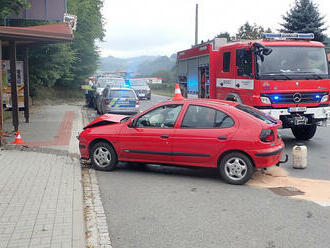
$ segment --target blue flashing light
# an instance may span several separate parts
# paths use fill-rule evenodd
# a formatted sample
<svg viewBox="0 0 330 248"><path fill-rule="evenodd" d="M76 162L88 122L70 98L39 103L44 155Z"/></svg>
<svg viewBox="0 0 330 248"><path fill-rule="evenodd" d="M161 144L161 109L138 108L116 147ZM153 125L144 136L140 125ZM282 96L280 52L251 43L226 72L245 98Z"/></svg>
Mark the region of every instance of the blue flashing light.
<svg viewBox="0 0 330 248"><path fill-rule="evenodd" d="M276 101L277 101L281 98L277 95L276 95L272 98Z"/></svg>
<svg viewBox="0 0 330 248"><path fill-rule="evenodd" d="M127 79L126 79L124 84L123 87L124 88L130 88L130 81Z"/></svg>
<svg viewBox="0 0 330 248"><path fill-rule="evenodd" d="M314 39L314 34L312 33L263 33L262 36L263 39L276 39L274 38L281 39L306 39L310 40Z"/></svg>
<svg viewBox="0 0 330 248"><path fill-rule="evenodd" d="M322 97L319 95L315 95L316 100L317 99L320 99Z"/></svg>

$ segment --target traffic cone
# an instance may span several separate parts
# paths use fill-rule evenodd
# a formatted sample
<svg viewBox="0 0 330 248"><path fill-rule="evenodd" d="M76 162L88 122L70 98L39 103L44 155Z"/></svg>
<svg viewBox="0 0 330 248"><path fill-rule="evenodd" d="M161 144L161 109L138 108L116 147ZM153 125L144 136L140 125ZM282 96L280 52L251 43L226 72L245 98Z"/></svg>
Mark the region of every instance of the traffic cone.
<svg viewBox="0 0 330 248"><path fill-rule="evenodd" d="M20 132L21 131L17 131L16 133L16 137L14 142L12 143L17 145L21 144L25 144L24 143L21 137Z"/></svg>
<svg viewBox="0 0 330 248"><path fill-rule="evenodd" d="M173 99L171 100L184 100L184 98L181 93L181 91L179 85L180 84L176 84L175 86L175 90Z"/></svg>

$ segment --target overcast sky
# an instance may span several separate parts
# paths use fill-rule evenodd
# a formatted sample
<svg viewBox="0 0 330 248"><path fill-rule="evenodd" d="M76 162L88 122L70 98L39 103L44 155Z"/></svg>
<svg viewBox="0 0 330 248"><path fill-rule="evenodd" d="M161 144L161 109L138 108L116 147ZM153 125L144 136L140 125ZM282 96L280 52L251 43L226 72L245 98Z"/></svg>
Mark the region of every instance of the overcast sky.
<svg viewBox="0 0 330 248"><path fill-rule="evenodd" d="M194 43L195 17L195 4L199 3L199 41L211 39L221 32L228 32L234 35L240 26L246 22L259 24L266 28L270 27L273 31L279 28L282 21L282 16L294 5L294 0L184 0L104 0L103 14L105 19L105 24L106 36L103 43L99 44L100 48L101 56L112 56L124 58L145 55L170 55L180 50L187 49ZM319 6L319 10L325 18L326 25L330 26L330 4L330 0L313 0ZM330 36L330 27L329 27L326 33Z"/></svg>

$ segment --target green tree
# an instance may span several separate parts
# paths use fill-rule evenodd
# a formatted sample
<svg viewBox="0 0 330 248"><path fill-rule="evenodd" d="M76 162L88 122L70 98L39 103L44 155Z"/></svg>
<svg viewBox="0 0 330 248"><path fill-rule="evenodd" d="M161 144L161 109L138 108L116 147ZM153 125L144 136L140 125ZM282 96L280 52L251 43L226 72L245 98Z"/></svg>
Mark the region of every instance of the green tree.
<svg viewBox="0 0 330 248"><path fill-rule="evenodd" d="M215 38L225 38L228 40L226 41L231 41L235 40L235 37L231 36L230 33L226 32L221 32L223 33L219 33Z"/></svg>
<svg viewBox="0 0 330 248"><path fill-rule="evenodd" d="M250 25L249 22L244 23L239 29L237 34L235 36L236 40L245 40L243 39L250 40L254 40L261 39L262 32L263 33L270 33L271 31L271 29L270 28L266 29L263 27L254 23L253 25Z"/></svg>
<svg viewBox="0 0 330 248"><path fill-rule="evenodd" d="M297 32L304 33L314 33L314 40L322 42L326 36L322 33L328 29L324 27L325 22L324 21L324 16L321 16L319 12L318 7L312 0L295 0L295 6L291 9L282 17L284 21L281 25L284 28L279 31L284 32L293 33Z"/></svg>
<svg viewBox="0 0 330 248"><path fill-rule="evenodd" d="M30 3L25 0L0 0L0 18L2 19L8 16L13 13L18 14L21 9L24 8L28 8L30 7Z"/></svg>
<svg viewBox="0 0 330 248"><path fill-rule="evenodd" d="M104 36L103 21L101 10L103 4L103 0L68 0L68 7L69 13L77 15L78 21L77 25L77 29L73 36L75 36L71 46L75 53L77 59L74 61L72 71L73 75L73 84L78 85L84 82L87 77L92 75L97 70L99 57L98 49L95 43L97 39L98 40L102 40Z"/></svg>

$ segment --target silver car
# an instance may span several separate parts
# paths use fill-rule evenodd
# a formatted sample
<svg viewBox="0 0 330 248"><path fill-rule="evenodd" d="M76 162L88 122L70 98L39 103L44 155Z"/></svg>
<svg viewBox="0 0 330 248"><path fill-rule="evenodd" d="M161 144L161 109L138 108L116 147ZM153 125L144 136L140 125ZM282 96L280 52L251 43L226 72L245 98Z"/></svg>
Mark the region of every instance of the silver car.
<svg viewBox="0 0 330 248"><path fill-rule="evenodd" d="M139 99L145 99L143 98L150 100L151 98L151 90L146 81L147 80L139 79L130 79L130 84L131 88L133 88Z"/></svg>
<svg viewBox="0 0 330 248"><path fill-rule="evenodd" d="M106 87L103 91L102 97L100 105L100 111L102 114L107 113L130 114L135 114L139 112L139 100L135 93L133 89L129 88L116 88Z"/></svg>

